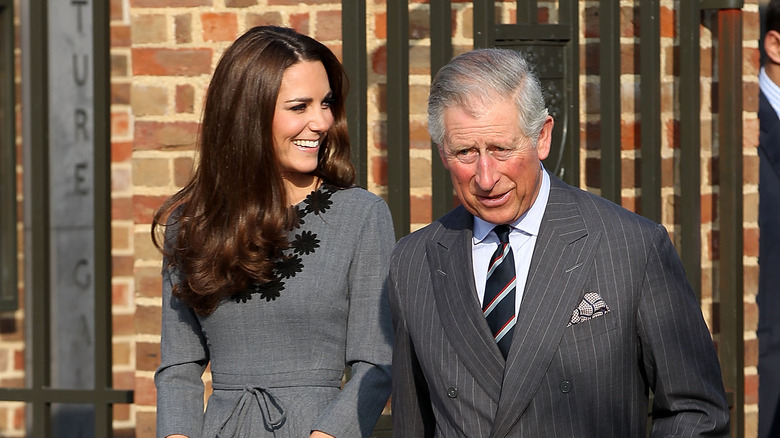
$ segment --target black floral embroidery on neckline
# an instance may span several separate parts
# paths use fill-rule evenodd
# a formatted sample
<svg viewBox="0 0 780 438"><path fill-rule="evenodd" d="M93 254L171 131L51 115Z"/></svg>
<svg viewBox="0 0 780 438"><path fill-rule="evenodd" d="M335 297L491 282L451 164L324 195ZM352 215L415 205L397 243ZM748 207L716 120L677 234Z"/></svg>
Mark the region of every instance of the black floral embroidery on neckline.
<svg viewBox="0 0 780 438"><path fill-rule="evenodd" d="M301 258L298 254L293 254L289 256L286 256L275 263L275 272L277 276L283 278L288 279L295 276L298 273L302 271L303 265Z"/></svg>
<svg viewBox="0 0 780 438"><path fill-rule="evenodd" d="M330 199L333 192L329 191L314 191L303 201L306 206L303 214L313 213L316 215L323 213L331 207L332 203Z"/></svg>
<svg viewBox="0 0 780 438"><path fill-rule="evenodd" d="M315 233L307 230L303 230L300 234L296 234L294 240L291 245L294 252L301 255L313 253L319 246L320 241Z"/></svg>
<svg viewBox="0 0 780 438"><path fill-rule="evenodd" d="M272 301L279 297L285 288L284 280L294 277L303 270L304 266L302 256L312 254L319 246L320 241L314 232L307 230L303 230L296 234L289 246L283 253L281 257L275 261L274 274L274 279L267 282L253 284L249 289L237 292L232 297L237 303L241 302L246 303L255 294L260 294L260 297L268 302ZM306 223L304 219L308 214L321 215L330 209L333 203L331 197L339 188L328 184L323 184L307 196L302 203L294 206L295 219L293 221L293 229L298 229Z"/></svg>

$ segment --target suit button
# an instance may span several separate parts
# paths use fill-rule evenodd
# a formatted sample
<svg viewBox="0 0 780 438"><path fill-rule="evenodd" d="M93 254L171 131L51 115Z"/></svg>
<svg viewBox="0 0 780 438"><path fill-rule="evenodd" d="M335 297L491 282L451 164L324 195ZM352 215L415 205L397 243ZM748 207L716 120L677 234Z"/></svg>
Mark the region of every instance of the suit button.
<svg viewBox="0 0 780 438"><path fill-rule="evenodd" d="M571 382L567 380L563 380L565 381L561 381L559 387L562 393L569 393L571 390Z"/></svg>
<svg viewBox="0 0 780 438"><path fill-rule="evenodd" d="M447 390L447 396L451 398L456 398L458 395L458 389L454 387L449 387Z"/></svg>

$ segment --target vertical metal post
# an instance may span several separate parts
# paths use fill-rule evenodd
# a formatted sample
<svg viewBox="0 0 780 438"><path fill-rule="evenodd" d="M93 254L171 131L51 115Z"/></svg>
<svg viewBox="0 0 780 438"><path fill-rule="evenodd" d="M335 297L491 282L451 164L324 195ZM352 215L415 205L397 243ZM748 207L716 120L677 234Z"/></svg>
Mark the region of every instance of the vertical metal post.
<svg viewBox="0 0 780 438"><path fill-rule="evenodd" d="M718 78L719 100L718 112L719 146L719 216L720 226L719 276L720 304L720 334L719 349L725 389L732 395L732 436L744 436L744 347L743 334L744 330L743 301L743 234L742 157L742 104L743 100L742 63L742 12L738 9L718 10Z"/></svg>
<svg viewBox="0 0 780 438"><path fill-rule="evenodd" d="M519 0L516 3L517 23L534 24L538 24L538 0L533 0L531 1L527 0L523 1Z"/></svg>
<svg viewBox="0 0 780 438"><path fill-rule="evenodd" d="M94 130L94 235L94 273L95 277L94 298L95 344L94 360L95 378L94 387L96 391L94 432L96 436L112 436L113 406L107 396L112 387L112 314L111 211L111 183L110 80L110 15L108 2L92 1L93 42Z"/></svg>
<svg viewBox="0 0 780 438"><path fill-rule="evenodd" d="M390 2L387 6L388 33L387 44L387 100L388 104L387 115L388 148L387 152L388 194L388 203L393 216L396 237L400 238L409 233L410 227L410 206L409 195L410 191L409 170L409 83L408 79L409 63L409 29L408 2Z"/></svg>
<svg viewBox="0 0 780 438"><path fill-rule="evenodd" d="M619 0L602 0L599 5L600 41L600 122L601 144L601 196L618 204L621 204L621 148L620 123L621 119L620 90L620 9Z"/></svg>
<svg viewBox="0 0 780 438"><path fill-rule="evenodd" d="M23 3L25 34L27 44L22 49L27 57L24 88L28 103L23 107L25 123L24 139L28 146L29 155L25 169L26 204L25 211L26 222L30 224L29 239L25 241L25 253L29 255L25 271L25 282L28 293L26 308L30 310L26 318L26 332L33 345L27 345L26 369L32 371L28 373L28 385L34 389L48 387L51 381L50 362L50 297L51 281L49 179L48 50L48 4L46 0L31 0ZM45 438L51 436L51 406L42 393L36 390L28 416L28 432L31 436Z"/></svg>
<svg viewBox="0 0 780 438"><path fill-rule="evenodd" d="M12 0L0 0L0 71L0 311L12 311L18 309L18 271L17 263L18 251L17 228L16 140L15 117L15 94L14 41L14 5Z"/></svg>
<svg viewBox="0 0 780 438"><path fill-rule="evenodd" d="M680 226L679 251L689 281L697 297L701 296L701 248L700 151L700 50L699 26L701 18L699 1L680 1L679 25L680 45L679 51L680 69L679 90L680 102L679 119L680 141L680 196L683 201L680 206Z"/></svg>
<svg viewBox="0 0 780 438"><path fill-rule="evenodd" d="M431 78L433 78L440 68L446 64L452 56L452 44L451 39L452 27L450 17L452 13L450 0L431 0L430 8L431 46L430 60L431 68ZM432 213L433 219L440 217L449 211L453 205L453 188L450 176L441 161L437 146L432 144L431 152L432 170Z"/></svg>
<svg viewBox="0 0 780 438"><path fill-rule="evenodd" d="M366 7L365 0L342 1L342 25L343 59L344 67L348 74L350 85L346 103L348 125L350 137L352 162L356 170L356 182L359 186L366 187L368 178L367 163L367 90L368 86L367 71L366 38Z"/></svg>
<svg viewBox="0 0 780 438"><path fill-rule="evenodd" d="M474 48L486 48L491 46L494 40L493 38L495 23L494 15L495 11L495 0L473 0L472 4L473 10L473 32Z"/></svg>
<svg viewBox="0 0 780 438"><path fill-rule="evenodd" d="M640 69L641 157L641 211L642 215L656 222L661 222L661 148L660 61L660 0L644 0L640 6L640 27L641 31L640 62Z"/></svg>
<svg viewBox="0 0 780 438"><path fill-rule="evenodd" d="M564 126L565 148L561 154L562 169L556 169L564 181L573 186L579 186L580 182L579 147L579 60L579 14L577 0L559 0L559 23L568 26L570 39L567 44L566 56L565 95L567 96L564 110L567 115L562 121Z"/></svg>

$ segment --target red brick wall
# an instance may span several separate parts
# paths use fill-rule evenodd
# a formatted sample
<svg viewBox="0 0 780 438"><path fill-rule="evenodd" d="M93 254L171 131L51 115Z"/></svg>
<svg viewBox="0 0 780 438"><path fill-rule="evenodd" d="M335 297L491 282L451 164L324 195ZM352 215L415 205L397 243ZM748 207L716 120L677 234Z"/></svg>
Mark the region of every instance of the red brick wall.
<svg viewBox="0 0 780 438"><path fill-rule="evenodd" d="M206 1L190 1L175 5L147 0L131 3L132 38L134 140L136 284L154 285L152 289L137 290L137 335L146 339L143 356L137 353L136 390L153 392L151 378L156 358L156 319L160 313L157 297L158 259L148 245L147 226L151 212L161 199L183 184L190 166L191 149L206 82L221 49L245 28L257 24L285 24L322 40L340 54L340 3L336 1L309 2L304 8L297 1L227 0L224 6ZM757 5L755 0L746 2L745 11L745 140L745 250L746 436L755 435L756 413L755 293L756 287L757 206L756 153L757 126L755 113ZM410 1L410 132L411 200L413 229L431 221L429 166L432 159L425 124L425 104L429 79L429 9L426 1ZM702 94L702 307L709 326L713 327L713 284L717 269L717 184L712 173L718 154L713 148L710 90L713 84L712 26L701 26ZM678 69L676 2L662 1L661 26L662 45L663 221L672 232L677 228L679 145L675 82ZM383 195L386 191L386 38L387 32L385 2L380 0L367 3L369 68L368 89L369 119L369 189ZM623 0L621 9L622 151L622 204L631 209L636 208L639 182L633 163L639 149L639 127L635 110L639 79L633 57L638 37L638 2ZM580 1L582 54L581 107L582 186L598 193L599 151L595 144L598 126L598 54L591 51L598 43L598 1ZM453 1L453 37L456 54L471 48L473 12L469 1ZM153 428L153 396L136 403L139 431ZM498 2L500 21L510 23L515 21L514 2ZM555 9L541 6L540 20L557 20Z"/></svg>
<svg viewBox="0 0 780 438"><path fill-rule="evenodd" d="M130 108L130 97L133 72L129 52L132 40L127 0L110 0L111 66L111 124L112 240L112 271L113 379L114 387L120 389L135 389L137 335L135 330L136 302L134 234L132 157L133 153L133 120ZM135 409L133 405L114 405L114 421L115 437L135 436Z"/></svg>
<svg viewBox="0 0 780 438"><path fill-rule="evenodd" d="M341 0L111 0L112 149L113 315L114 381L117 388L135 390L135 405L116 405L114 416L116 436L154 437L155 395L153 372L159 362L160 284L160 259L149 238L150 217L162 201L185 183L192 168L194 146L205 90L212 71L223 49L247 28L260 24L286 25L318 38L341 56ZM757 417L757 359L755 294L757 289L757 145L758 0L744 1L744 92L743 124L744 181L745 427L746 437L755 436ZM431 156L425 118L425 103L429 81L429 9L426 0L410 1L410 116L411 214L414 229L431 222L430 171ZM702 309L711 328L717 272L717 179L712 171L717 165L717 148L712 132L718 116L710 114L714 67L712 25L705 19L701 27L702 97ZM663 222L673 233L676 227L679 141L676 77L681 61L676 50L678 1L662 0L661 26L662 46L662 150ZM367 1L369 189L381 195L386 194L386 46L387 29L385 0ZM598 108L598 0L580 1L581 81L581 186L599 191ZM639 180L633 165L639 153L639 125L635 110L635 92L640 80L633 57L638 39L638 0L621 0L622 160L622 204L630 209L637 208ZM17 313L0 315L0 387L24 385L24 306ZM470 0L452 1L453 40L456 54L472 48L473 16ZM24 409L17 404L0 403L0 436L24 436ZM514 1L497 2L501 22L510 23L515 21ZM540 5L540 21L558 20L552 2Z"/></svg>

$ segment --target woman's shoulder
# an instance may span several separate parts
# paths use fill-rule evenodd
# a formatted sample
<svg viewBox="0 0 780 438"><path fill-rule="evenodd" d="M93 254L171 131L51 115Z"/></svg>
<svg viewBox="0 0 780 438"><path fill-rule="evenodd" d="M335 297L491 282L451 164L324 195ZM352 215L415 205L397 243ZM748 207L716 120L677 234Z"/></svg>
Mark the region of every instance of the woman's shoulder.
<svg viewBox="0 0 780 438"><path fill-rule="evenodd" d="M353 186L345 188L338 188L331 186L332 193L334 198L342 202L351 203L358 205L363 204L385 204L385 201L377 195L361 187L353 185Z"/></svg>

